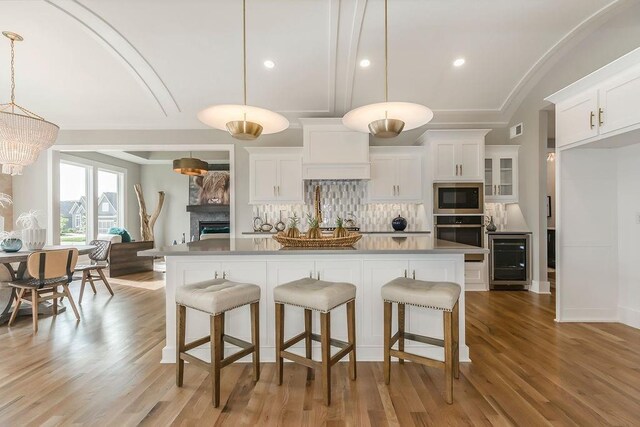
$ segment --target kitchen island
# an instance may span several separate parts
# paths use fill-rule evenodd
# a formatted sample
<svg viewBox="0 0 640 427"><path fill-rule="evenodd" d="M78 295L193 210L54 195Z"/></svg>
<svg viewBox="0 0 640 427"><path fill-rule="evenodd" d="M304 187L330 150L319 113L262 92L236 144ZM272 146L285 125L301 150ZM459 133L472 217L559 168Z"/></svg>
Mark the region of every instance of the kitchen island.
<svg viewBox="0 0 640 427"><path fill-rule="evenodd" d="M395 237L365 236L352 247L316 249L302 248L283 248L275 240L262 238L212 239L139 252L139 256L165 256L167 261L166 280L166 342L162 356L162 363L175 363L175 292L178 287L197 282L223 277L233 281L259 285L262 290L260 308L261 357L263 362L273 362L275 358L275 342L273 289L278 285L305 277L313 277L328 281L350 282L357 286L356 302L357 356L359 361L381 361L383 357L383 302L380 296L380 287L395 278L405 276L423 280L456 282L462 287L459 303L460 323L460 361L469 361L469 350L465 343L464 254L487 254L486 249L434 239L431 235ZM437 311L407 306L406 317L406 331L437 337L443 337L442 313ZM249 307L245 306L227 313L225 325L227 333L245 340L250 340ZM187 316L187 342L209 334L209 316L203 313L188 309ZM304 324L303 310L293 307L286 307L285 337L289 338L301 332ZM333 338L346 340L346 314L344 308L340 307L332 312L331 329ZM443 349L409 341L405 345L406 350L443 360ZM203 346L193 350L195 355L208 360L209 348ZM314 330L319 330L318 314L314 312Z"/></svg>

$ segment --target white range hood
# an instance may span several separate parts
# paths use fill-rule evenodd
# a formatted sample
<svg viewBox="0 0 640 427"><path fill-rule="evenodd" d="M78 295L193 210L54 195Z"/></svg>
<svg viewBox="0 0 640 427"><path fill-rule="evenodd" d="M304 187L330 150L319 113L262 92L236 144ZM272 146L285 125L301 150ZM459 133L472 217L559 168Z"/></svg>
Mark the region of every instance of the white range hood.
<svg viewBox="0 0 640 427"><path fill-rule="evenodd" d="M303 180L347 180L370 179L369 142L369 134L353 131L344 126L340 118L300 118L303 128Z"/></svg>

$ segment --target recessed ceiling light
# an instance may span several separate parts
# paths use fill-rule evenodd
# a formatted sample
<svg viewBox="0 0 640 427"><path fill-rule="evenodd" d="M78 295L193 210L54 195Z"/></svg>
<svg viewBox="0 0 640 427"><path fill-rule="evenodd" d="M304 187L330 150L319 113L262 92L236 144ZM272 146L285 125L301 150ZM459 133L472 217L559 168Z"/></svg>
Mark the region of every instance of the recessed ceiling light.
<svg viewBox="0 0 640 427"><path fill-rule="evenodd" d="M453 63L454 66L456 67L460 67L466 63L464 62L466 62L464 58L457 58Z"/></svg>
<svg viewBox="0 0 640 427"><path fill-rule="evenodd" d="M371 64L370 60L366 59L362 59L359 64L360 64L360 67L365 68L369 67Z"/></svg>
<svg viewBox="0 0 640 427"><path fill-rule="evenodd" d="M264 62L264 66L269 69L273 69L275 67L275 63L271 60L265 60Z"/></svg>

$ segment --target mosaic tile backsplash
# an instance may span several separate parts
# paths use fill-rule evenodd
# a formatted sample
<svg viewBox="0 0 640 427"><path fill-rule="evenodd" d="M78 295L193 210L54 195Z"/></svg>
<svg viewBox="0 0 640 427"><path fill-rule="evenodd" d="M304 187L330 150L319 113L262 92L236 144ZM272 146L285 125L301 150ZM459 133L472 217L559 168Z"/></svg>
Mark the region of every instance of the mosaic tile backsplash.
<svg viewBox="0 0 640 427"><path fill-rule="evenodd" d="M321 186L321 205L323 220L321 226L334 226L337 216L347 219L354 217L357 226L366 231L392 231L391 222L393 218L399 215L403 216L408 222L407 231L414 230L424 230L426 225L426 217L423 205L419 204L393 203L367 203L367 181L345 181L341 180L331 181L324 180L320 181L312 180L305 181L304 194L305 204L279 204L253 205L253 217L259 217L271 224L275 224L281 217L284 222L295 213L301 218L301 226L302 230L307 230L306 217L307 213L313 214L313 203L316 186Z"/></svg>

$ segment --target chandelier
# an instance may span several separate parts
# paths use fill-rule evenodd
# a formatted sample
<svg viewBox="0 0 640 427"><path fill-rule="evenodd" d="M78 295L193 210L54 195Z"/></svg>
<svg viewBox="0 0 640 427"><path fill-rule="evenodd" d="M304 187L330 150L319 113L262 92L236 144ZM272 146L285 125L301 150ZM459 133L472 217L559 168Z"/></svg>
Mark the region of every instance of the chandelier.
<svg viewBox="0 0 640 427"><path fill-rule="evenodd" d="M247 105L247 60L246 37L246 0L243 0L243 92L243 105L217 105L211 106L203 110L198 113L198 119L202 122L216 129L226 130L235 138L241 140L254 140L262 134L270 134L280 132L288 128L289 124L288 120L283 116L267 109Z"/></svg>
<svg viewBox="0 0 640 427"><path fill-rule="evenodd" d="M9 103L0 104L0 163L2 167L1 171L3 174L20 175L24 167L33 163L37 160L39 153L53 145L57 137L59 127L37 115L25 108L15 103L15 59L14 46L15 42L24 40L21 36L12 32L5 31L1 33L10 40L11 52L11 97Z"/></svg>
<svg viewBox="0 0 640 427"><path fill-rule="evenodd" d="M384 138L390 138L398 136L404 130L410 130L426 124L433 118L433 113L428 107L418 104L406 102L388 102L388 0L384 1L384 51L385 63L384 67L385 79L385 102L366 105L349 111L343 118L343 124L351 129L362 132L368 132L377 137Z"/></svg>

